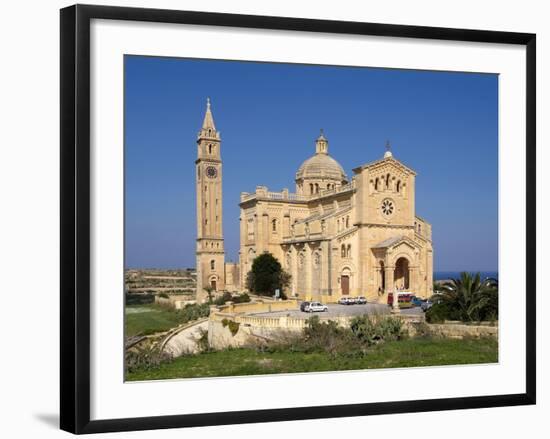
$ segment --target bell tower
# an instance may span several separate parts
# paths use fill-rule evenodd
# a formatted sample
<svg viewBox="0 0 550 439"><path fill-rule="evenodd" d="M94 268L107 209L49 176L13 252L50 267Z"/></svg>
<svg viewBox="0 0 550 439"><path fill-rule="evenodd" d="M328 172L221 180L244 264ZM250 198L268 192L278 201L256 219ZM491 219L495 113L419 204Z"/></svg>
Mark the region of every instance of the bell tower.
<svg viewBox="0 0 550 439"><path fill-rule="evenodd" d="M203 302L209 297L205 288L210 287L213 291L222 291L225 287L225 257L222 218L223 213L222 206L222 181L221 140L220 134L216 129L211 109L210 99L208 97L207 105L202 127L198 133L197 139L198 153L196 163L197 225L196 268L197 274L197 302Z"/></svg>

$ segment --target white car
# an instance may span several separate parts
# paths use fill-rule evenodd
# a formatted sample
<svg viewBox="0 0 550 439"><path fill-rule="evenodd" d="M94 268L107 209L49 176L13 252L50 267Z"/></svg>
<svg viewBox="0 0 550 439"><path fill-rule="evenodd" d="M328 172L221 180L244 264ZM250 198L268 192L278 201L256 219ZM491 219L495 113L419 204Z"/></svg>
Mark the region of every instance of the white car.
<svg viewBox="0 0 550 439"><path fill-rule="evenodd" d="M310 304L306 306L305 311L310 313L315 312L327 312L328 310L328 306L323 304L319 302L311 302Z"/></svg>

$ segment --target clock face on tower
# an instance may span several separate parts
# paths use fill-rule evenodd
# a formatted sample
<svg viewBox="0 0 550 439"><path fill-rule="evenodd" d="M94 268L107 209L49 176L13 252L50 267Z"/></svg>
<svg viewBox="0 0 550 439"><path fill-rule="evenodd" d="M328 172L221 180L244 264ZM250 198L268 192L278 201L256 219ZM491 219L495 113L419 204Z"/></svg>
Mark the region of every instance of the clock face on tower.
<svg viewBox="0 0 550 439"><path fill-rule="evenodd" d="M217 175L217 170L216 168L212 166L208 166L206 169L206 173L207 177L211 178L215 178Z"/></svg>

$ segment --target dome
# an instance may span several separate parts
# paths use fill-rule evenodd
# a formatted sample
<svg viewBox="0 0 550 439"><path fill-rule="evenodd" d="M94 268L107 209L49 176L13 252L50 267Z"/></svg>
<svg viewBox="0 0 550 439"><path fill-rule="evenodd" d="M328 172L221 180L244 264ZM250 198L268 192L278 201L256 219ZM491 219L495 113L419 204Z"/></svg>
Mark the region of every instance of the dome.
<svg viewBox="0 0 550 439"><path fill-rule="evenodd" d="M327 179L336 180L339 182L347 181L347 177L343 169L340 164L326 153L318 153L303 162L296 174L296 180L305 179Z"/></svg>

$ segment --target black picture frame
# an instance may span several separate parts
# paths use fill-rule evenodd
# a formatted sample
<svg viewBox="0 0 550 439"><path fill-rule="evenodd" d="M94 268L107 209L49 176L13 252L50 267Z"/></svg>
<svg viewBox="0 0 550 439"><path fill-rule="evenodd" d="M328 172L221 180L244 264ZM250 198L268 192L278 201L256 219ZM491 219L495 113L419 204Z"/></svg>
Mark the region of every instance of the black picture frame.
<svg viewBox="0 0 550 439"><path fill-rule="evenodd" d="M75 5L61 10L60 30L61 148L61 278L60 423L61 429L77 434L167 428L297 420L331 417L342 417L536 404L536 151L536 34L352 22L153 9L101 6ZM176 415L118 419L90 420L90 123L90 23L92 19L120 20L314 32L510 44L526 46L526 161L527 165L526 252L526 392L515 394L341 405Z"/></svg>

